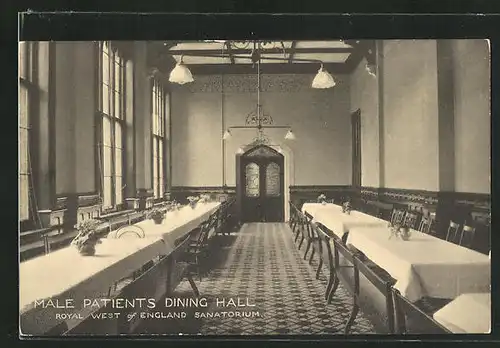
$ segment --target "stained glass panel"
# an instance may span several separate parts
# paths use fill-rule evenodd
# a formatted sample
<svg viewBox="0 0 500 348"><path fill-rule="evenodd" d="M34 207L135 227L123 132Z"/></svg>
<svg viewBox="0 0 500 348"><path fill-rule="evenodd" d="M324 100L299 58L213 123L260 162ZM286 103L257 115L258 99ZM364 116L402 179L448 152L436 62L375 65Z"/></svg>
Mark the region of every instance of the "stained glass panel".
<svg viewBox="0 0 500 348"><path fill-rule="evenodd" d="M266 146L261 146L255 148L245 155L248 156L268 157L280 156L278 155L280 154L273 149Z"/></svg>
<svg viewBox="0 0 500 348"><path fill-rule="evenodd" d="M278 164L273 162L268 165L266 169L266 195L269 196L279 196L280 194L280 168Z"/></svg>
<svg viewBox="0 0 500 348"><path fill-rule="evenodd" d="M259 167L256 163L251 163L247 164L245 169L246 185L246 196L249 197L258 197L259 195L259 191L260 187L259 182L260 178Z"/></svg>

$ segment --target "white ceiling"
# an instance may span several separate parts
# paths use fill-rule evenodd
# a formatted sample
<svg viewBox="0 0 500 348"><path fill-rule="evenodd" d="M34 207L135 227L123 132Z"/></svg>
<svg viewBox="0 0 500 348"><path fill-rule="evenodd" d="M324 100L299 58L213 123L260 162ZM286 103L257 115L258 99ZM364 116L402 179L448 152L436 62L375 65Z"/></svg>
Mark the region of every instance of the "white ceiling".
<svg viewBox="0 0 500 348"><path fill-rule="evenodd" d="M206 41L186 42L180 43L170 48L170 52L189 50L197 51L212 50L217 54L220 49L220 54L229 54L223 40L216 40L212 41ZM267 64L288 63L289 55L286 51L282 53L266 53L265 49L274 49L274 52L278 49L291 49L293 41L276 41L270 44L261 45L263 49L261 63ZM344 63L351 53L328 53L317 52L313 53L294 53L293 59L318 60L327 63ZM294 48L305 49L311 48L316 50L338 48L350 48L352 47L338 40L332 41L297 41ZM231 64L230 58L218 57L210 57L183 55L183 62L187 64ZM234 49L244 49L251 50L253 47L253 43L233 42ZM251 59L235 58L235 64L252 64ZM181 55L172 55L178 63L181 59ZM250 53L243 55L250 58ZM299 61L295 61L295 63L304 63ZM274 59L267 59L265 57ZM242 54L237 55L242 56Z"/></svg>

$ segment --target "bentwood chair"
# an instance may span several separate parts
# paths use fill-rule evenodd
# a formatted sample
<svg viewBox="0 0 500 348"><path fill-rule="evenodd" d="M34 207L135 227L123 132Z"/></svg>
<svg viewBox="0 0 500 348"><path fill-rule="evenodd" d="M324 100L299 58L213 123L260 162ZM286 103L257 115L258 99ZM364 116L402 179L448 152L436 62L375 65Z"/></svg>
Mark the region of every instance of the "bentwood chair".
<svg viewBox="0 0 500 348"><path fill-rule="evenodd" d="M401 224L403 223L403 221L405 214L404 210L402 210L394 208L392 212L390 221L392 225Z"/></svg>
<svg viewBox="0 0 500 348"><path fill-rule="evenodd" d="M469 248L473 246L476 228L468 225L464 225L462 229L462 232L460 236L459 245Z"/></svg>
<svg viewBox="0 0 500 348"><path fill-rule="evenodd" d="M310 222L308 217L304 214L300 212L299 213L299 214L301 222L299 228L297 236L301 235L300 236L300 241L298 247L299 251L300 250L302 246L304 241L308 240L309 236L309 224ZM309 217L311 216L308 213Z"/></svg>
<svg viewBox="0 0 500 348"><path fill-rule="evenodd" d="M432 314L424 310L401 295L400 291L392 287L392 293L394 302L395 322L395 334L421 333L440 334L447 333L452 333L432 318ZM416 332L417 327L420 332Z"/></svg>
<svg viewBox="0 0 500 348"><path fill-rule="evenodd" d="M459 236L460 225L457 223L451 220L448 228L446 237L446 241L458 244L460 243L460 234Z"/></svg>
<svg viewBox="0 0 500 348"><path fill-rule="evenodd" d="M321 243L319 243L319 237L316 232L316 231L313 227L314 225L313 220L313 216L307 212L304 213L306 219L306 223L307 223L306 227L307 231L306 237L307 241L306 250L304 254L304 260L306 260L309 249L311 252L309 259L309 264L311 264L313 258L316 251L321 252Z"/></svg>
<svg viewBox="0 0 500 348"><path fill-rule="evenodd" d="M192 266L196 268L198 276L200 281L202 280L202 264L206 266L205 262L206 262L207 253L209 248L209 240L210 232L213 231L215 226L217 222L217 214L212 214L208 219L201 224L199 228L195 229L191 234L189 238L188 254Z"/></svg>
<svg viewBox="0 0 500 348"><path fill-rule="evenodd" d="M331 234L328 233L326 227L319 223L314 225L313 226L319 239L319 243L321 244L321 250L319 253L319 262L318 267L316 271L316 279L319 279L320 272L323 265L327 265L329 271L329 275L327 288L325 294L325 300L329 292L330 287L332 286L335 275L334 266L334 262L332 250L331 239Z"/></svg>
<svg viewBox="0 0 500 348"><path fill-rule="evenodd" d="M299 223L299 218L300 218L298 213L299 211L297 207L290 201L289 203L290 207L290 217L289 224L292 231L294 234L296 231L296 229Z"/></svg>
<svg viewBox="0 0 500 348"><path fill-rule="evenodd" d="M412 229L416 229L417 227L418 217L418 213L415 211L407 211L404 216L403 223L403 225L408 227Z"/></svg>
<svg viewBox="0 0 500 348"><path fill-rule="evenodd" d="M423 233L430 234L433 221L433 219L429 216L423 216L420 221L418 228L418 232L419 231Z"/></svg>

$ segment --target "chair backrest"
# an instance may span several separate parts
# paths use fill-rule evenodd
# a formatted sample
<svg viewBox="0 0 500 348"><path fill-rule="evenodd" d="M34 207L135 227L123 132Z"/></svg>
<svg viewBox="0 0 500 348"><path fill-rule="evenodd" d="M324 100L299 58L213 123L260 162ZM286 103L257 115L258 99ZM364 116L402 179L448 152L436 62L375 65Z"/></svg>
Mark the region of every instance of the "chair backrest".
<svg viewBox="0 0 500 348"><path fill-rule="evenodd" d="M126 225L121 227L113 233L113 232L108 235L108 239L109 237L118 238L130 237L141 238L145 238L145 233L143 228L139 226L135 225Z"/></svg>
<svg viewBox="0 0 500 348"><path fill-rule="evenodd" d="M420 222L418 227L418 231L428 234L430 233L431 229L432 221L430 217L428 216L423 216Z"/></svg>
<svg viewBox="0 0 500 348"><path fill-rule="evenodd" d="M404 216L403 225L408 227L412 229L416 229L419 215L416 211L407 211Z"/></svg>
<svg viewBox="0 0 500 348"><path fill-rule="evenodd" d="M460 225L457 223L451 220L447 231L446 240L447 241L454 243L459 244L460 240L460 236L459 233Z"/></svg>
<svg viewBox="0 0 500 348"><path fill-rule="evenodd" d="M459 243L460 245L465 247L470 248L473 246L476 228L472 226L466 225L464 225L462 229L462 233L461 234Z"/></svg>
<svg viewBox="0 0 500 348"><path fill-rule="evenodd" d="M360 293L359 271L356 264L354 260L354 255L347 247L342 241L337 238L333 239L334 247L333 251L334 257L334 268L338 278L341 279L344 286L355 298L355 301L358 301L358 297ZM353 272L352 276L353 280L348 276L344 273L347 268L351 268ZM341 263L340 260L340 255L342 255L347 264Z"/></svg>
<svg viewBox="0 0 500 348"><path fill-rule="evenodd" d="M354 255L352 251L348 249L346 245L340 240L338 238L334 238L333 240L334 244L334 251L335 265L337 268L340 264L339 254L340 254L348 261L353 265L354 265Z"/></svg>
<svg viewBox="0 0 500 348"><path fill-rule="evenodd" d="M395 323L395 334L402 334L411 333L412 329L407 324L407 318L414 322L415 322L415 328L419 327L424 332L413 332L416 333L451 333L450 331L436 321L428 314L407 299L396 289L392 287L392 296L394 301Z"/></svg>
<svg viewBox="0 0 500 348"><path fill-rule="evenodd" d="M391 215L391 221L390 219L391 224L395 225L396 224L401 224L403 221L405 213L404 211L396 208L394 208Z"/></svg>
<svg viewBox="0 0 500 348"><path fill-rule="evenodd" d="M392 285L396 282L393 278L388 275L387 278L383 278L375 272L373 268L364 263L362 259L358 256L354 254L354 264L357 271L365 276L372 285L374 285L377 290L382 293L386 300L386 310L388 318L387 322L389 331L389 333L394 333L395 329L394 324L394 306L392 298Z"/></svg>
<svg viewBox="0 0 500 348"><path fill-rule="evenodd" d="M319 224L315 224L312 226L321 244L321 251L319 252L320 256L325 264L327 264L330 270L334 270L334 258L332 250L331 242L331 238L323 225Z"/></svg>
<svg viewBox="0 0 500 348"><path fill-rule="evenodd" d="M313 217L309 212L305 211L304 213L306 226L308 235L310 239L311 238L314 237L315 233L315 232L312 227L313 223L314 222L312 222L314 218Z"/></svg>

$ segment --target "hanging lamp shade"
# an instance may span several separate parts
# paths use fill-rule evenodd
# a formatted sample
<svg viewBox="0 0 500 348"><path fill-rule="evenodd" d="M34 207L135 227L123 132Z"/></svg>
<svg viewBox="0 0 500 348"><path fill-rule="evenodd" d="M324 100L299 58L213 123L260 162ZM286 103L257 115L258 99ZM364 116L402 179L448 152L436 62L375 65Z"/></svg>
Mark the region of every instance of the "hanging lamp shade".
<svg viewBox="0 0 500 348"><path fill-rule="evenodd" d="M173 83L176 83L181 85L195 81L194 80L191 72L183 63L183 61L182 56L180 62L179 61L171 72L169 77L169 81Z"/></svg>
<svg viewBox="0 0 500 348"><path fill-rule="evenodd" d="M324 69L322 63L321 66L312 83L312 88L319 89L325 89L333 87L336 85L334 78L325 70Z"/></svg>
<svg viewBox="0 0 500 348"><path fill-rule="evenodd" d="M291 129L286 133L285 138L287 140L294 140L296 139L295 135L292 131Z"/></svg>
<svg viewBox="0 0 500 348"><path fill-rule="evenodd" d="M232 135L231 134L230 130L228 129L224 132L223 139L223 140L227 140L231 138Z"/></svg>

